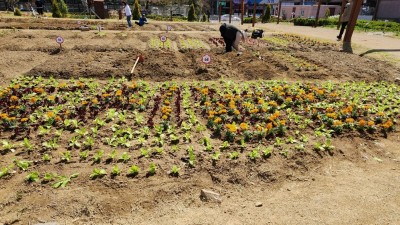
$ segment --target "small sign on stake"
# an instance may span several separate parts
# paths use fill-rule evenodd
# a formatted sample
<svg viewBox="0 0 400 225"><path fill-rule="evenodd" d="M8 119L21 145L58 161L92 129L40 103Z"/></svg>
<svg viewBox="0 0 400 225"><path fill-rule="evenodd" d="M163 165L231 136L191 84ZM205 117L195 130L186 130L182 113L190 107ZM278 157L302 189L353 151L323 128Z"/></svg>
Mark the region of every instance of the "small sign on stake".
<svg viewBox="0 0 400 225"><path fill-rule="evenodd" d="M206 54L202 56L202 62L207 65L208 64L212 63L211 62L211 56L207 54Z"/></svg>
<svg viewBox="0 0 400 225"><path fill-rule="evenodd" d="M169 25L167 25L167 34L169 30L170 32L172 29L173 28Z"/></svg>
<svg viewBox="0 0 400 225"><path fill-rule="evenodd" d="M160 40L163 44L163 48L165 48L164 44L167 40L167 37L166 36L162 36L161 35Z"/></svg>
<svg viewBox="0 0 400 225"><path fill-rule="evenodd" d="M64 38L63 38L60 36L59 35L56 39L56 41L60 46L61 49L62 47L62 43L64 42Z"/></svg>

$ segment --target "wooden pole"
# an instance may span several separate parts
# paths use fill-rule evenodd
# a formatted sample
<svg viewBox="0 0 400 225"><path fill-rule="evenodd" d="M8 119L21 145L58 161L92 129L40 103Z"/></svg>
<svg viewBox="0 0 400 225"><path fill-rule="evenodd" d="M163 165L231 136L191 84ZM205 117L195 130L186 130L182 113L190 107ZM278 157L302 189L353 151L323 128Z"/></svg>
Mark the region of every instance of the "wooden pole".
<svg viewBox="0 0 400 225"><path fill-rule="evenodd" d="M337 26L337 30L339 30L341 23L341 21L340 23L343 13L346 3L346 0L342 0L342 4L340 13L338 22Z"/></svg>
<svg viewBox="0 0 400 225"><path fill-rule="evenodd" d="M279 1L278 13L277 24L279 24L280 20L281 9L282 1Z"/></svg>
<svg viewBox="0 0 400 225"><path fill-rule="evenodd" d="M229 13L229 24L231 24L231 20L232 10L233 1L231 0L230 0Z"/></svg>
<svg viewBox="0 0 400 225"><path fill-rule="evenodd" d="M349 23L348 23L344 38L343 45L343 51L350 52L352 52L351 43L352 34L353 34L356 23L362 4L362 0L353 0L353 4L351 11Z"/></svg>
<svg viewBox="0 0 400 225"><path fill-rule="evenodd" d="M317 10L316 18L315 22L314 27L317 27L318 26L318 22L320 11L321 4L322 0L319 0Z"/></svg>
<svg viewBox="0 0 400 225"><path fill-rule="evenodd" d="M221 15L222 7L220 3L218 10L219 18L219 24L221 21Z"/></svg>
<svg viewBox="0 0 400 225"><path fill-rule="evenodd" d="M137 57L137 59L134 65L131 70L131 75L133 73L136 66L139 61L140 57Z"/></svg>
<svg viewBox="0 0 400 225"><path fill-rule="evenodd" d="M243 25L243 21L244 7L244 0L241 0L241 25Z"/></svg>
<svg viewBox="0 0 400 225"><path fill-rule="evenodd" d="M256 0L254 0L253 5L253 20L252 23L253 21L252 26L253 28L255 26L256 16Z"/></svg>

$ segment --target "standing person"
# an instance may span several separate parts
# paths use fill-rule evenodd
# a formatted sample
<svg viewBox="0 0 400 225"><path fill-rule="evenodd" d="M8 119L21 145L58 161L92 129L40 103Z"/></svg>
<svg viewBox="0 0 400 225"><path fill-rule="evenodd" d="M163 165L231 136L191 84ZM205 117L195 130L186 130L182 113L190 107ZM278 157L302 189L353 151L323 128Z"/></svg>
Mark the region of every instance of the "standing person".
<svg viewBox="0 0 400 225"><path fill-rule="evenodd" d="M143 26L146 22L147 24L147 20L145 14L142 14L142 17L140 17L138 22L135 21L135 25L136 24L140 26Z"/></svg>
<svg viewBox="0 0 400 225"><path fill-rule="evenodd" d="M351 11L353 4L353 0L347 0L347 4L346 4L340 20L341 23L341 27L339 35L337 36L337 40L340 41L344 32L345 29L348 24L350 17Z"/></svg>
<svg viewBox="0 0 400 225"><path fill-rule="evenodd" d="M132 15L131 10L128 4L124 1L122 2L124 9L127 20L128 26L130 29L132 26L131 21L131 17Z"/></svg>
<svg viewBox="0 0 400 225"><path fill-rule="evenodd" d="M43 4L42 0L36 0L36 1L35 3L37 12L41 15L43 15Z"/></svg>
<svg viewBox="0 0 400 225"><path fill-rule="evenodd" d="M225 23L221 25L219 31L220 29L221 36L223 37L226 47L226 52L230 52L232 51L232 47L239 51L239 43L241 39L244 40L244 36L241 31L237 28L231 25L228 25Z"/></svg>

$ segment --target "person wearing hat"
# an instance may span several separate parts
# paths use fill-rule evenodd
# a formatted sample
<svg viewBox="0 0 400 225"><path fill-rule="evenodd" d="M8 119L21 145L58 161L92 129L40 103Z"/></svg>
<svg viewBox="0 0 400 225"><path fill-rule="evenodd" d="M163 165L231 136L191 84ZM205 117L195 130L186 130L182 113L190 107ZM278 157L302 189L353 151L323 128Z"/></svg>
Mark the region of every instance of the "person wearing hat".
<svg viewBox="0 0 400 225"><path fill-rule="evenodd" d="M140 17L138 22L135 21L135 25L136 24L140 26L143 26L146 22L147 24L147 20L145 14L142 14L142 17Z"/></svg>
<svg viewBox="0 0 400 225"><path fill-rule="evenodd" d="M244 36L242 32L237 28L231 25L228 25L225 23L221 25L219 31L220 29L221 36L223 37L226 47L226 52L230 52L232 51L232 47L239 51L239 44L241 39L244 40Z"/></svg>

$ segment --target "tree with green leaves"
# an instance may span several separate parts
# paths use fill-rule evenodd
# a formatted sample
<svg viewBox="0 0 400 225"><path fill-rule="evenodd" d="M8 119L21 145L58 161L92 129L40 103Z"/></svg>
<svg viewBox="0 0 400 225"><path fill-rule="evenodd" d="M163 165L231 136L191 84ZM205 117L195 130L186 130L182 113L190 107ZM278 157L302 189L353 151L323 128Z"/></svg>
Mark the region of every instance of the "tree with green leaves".
<svg viewBox="0 0 400 225"><path fill-rule="evenodd" d="M61 18L62 16L60 9L60 7L57 1L58 0L52 0L52 17L57 18Z"/></svg>
<svg viewBox="0 0 400 225"><path fill-rule="evenodd" d="M196 21L196 16L194 4L191 4L188 14L188 21L192 22L195 21Z"/></svg>
<svg viewBox="0 0 400 225"><path fill-rule="evenodd" d="M61 16L64 18L68 17L68 7L65 2L64 0L58 0L59 8L60 8Z"/></svg>
<svg viewBox="0 0 400 225"><path fill-rule="evenodd" d="M137 0L135 0L134 5L133 11L132 14L132 19L135 20L139 20L139 19L141 16L141 9L139 3L139 1Z"/></svg>
<svg viewBox="0 0 400 225"><path fill-rule="evenodd" d="M268 4L267 4L264 15L262 19L262 23L268 23L271 17L271 6Z"/></svg>

